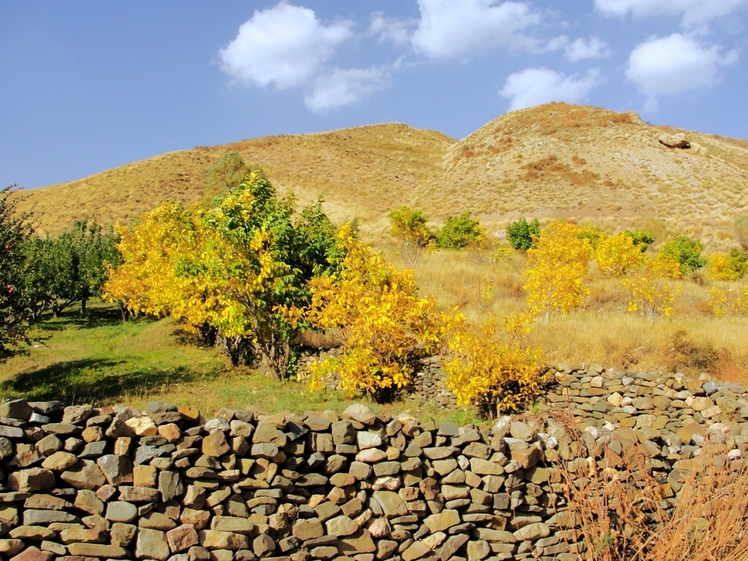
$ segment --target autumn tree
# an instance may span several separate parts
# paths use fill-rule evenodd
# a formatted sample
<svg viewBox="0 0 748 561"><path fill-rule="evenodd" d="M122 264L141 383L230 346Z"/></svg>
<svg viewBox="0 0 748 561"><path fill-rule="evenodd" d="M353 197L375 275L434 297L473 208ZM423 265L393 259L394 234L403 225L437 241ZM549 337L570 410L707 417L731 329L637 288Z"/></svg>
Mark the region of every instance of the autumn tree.
<svg viewBox="0 0 748 561"><path fill-rule="evenodd" d="M427 217L422 211L413 209L407 206L403 206L391 211L388 215L390 222L390 235L395 239L403 259L412 267L416 267L428 247L434 241L434 235L427 226Z"/></svg>
<svg viewBox="0 0 748 561"><path fill-rule="evenodd" d="M23 245L33 232L28 220L30 214L17 214L17 205L18 199L14 194L18 188L14 185L0 189L0 361L10 353L12 349L27 341L26 333L31 321L28 306L28 300L24 284L23 272L24 258Z"/></svg>
<svg viewBox="0 0 748 561"><path fill-rule="evenodd" d="M589 289L582 283L587 270L592 251L588 238L579 237L580 229L576 224L560 221L554 221L540 235L534 247L528 250L528 261L525 273L526 282L523 287L527 293L527 300L534 314L541 311L549 322L552 311L557 310L564 314L581 304L584 297L589 293Z"/></svg>
<svg viewBox="0 0 748 561"><path fill-rule="evenodd" d="M653 323L658 316L669 316L672 312L672 306L676 298L680 293L680 287L674 285L672 281L682 277L681 265L668 253L661 251L647 259L638 273L622 280L623 285L629 292L628 312L638 313Z"/></svg>
<svg viewBox="0 0 748 561"><path fill-rule="evenodd" d="M122 230L122 240L119 245L124 263L112 273L106 288L109 299L125 301L132 310L155 315L169 314L185 320L196 329L207 325L216 330L221 344L234 365L259 359L273 378L278 379L287 373L291 357L291 346L295 333L302 328L301 311L310 301L308 282L313 275L328 270L336 260L332 224L321 211L319 201L297 216L293 196L278 198L273 187L260 171L253 171L237 189L220 199L217 206L209 209L199 205L185 208L176 203L163 204L138 224Z"/></svg>
<svg viewBox="0 0 748 561"><path fill-rule="evenodd" d="M595 252L595 256L599 270L604 274L618 278L625 276L630 271L639 268L643 262L645 258L639 247L635 244L632 238L625 231L613 236L604 235L599 238Z"/></svg>
<svg viewBox="0 0 748 561"><path fill-rule="evenodd" d="M494 319L483 323L476 331L462 318L458 317L451 323L448 338L448 350L442 364L446 374L445 385L453 392L460 406L474 405L484 417L493 417L502 412L516 412L533 402L549 379L542 367L540 350L532 348L523 343L521 335L529 333L532 318L527 315L505 318L504 333Z"/></svg>
<svg viewBox="0 0 748 561"><path fill-rule="evenodd" d="M342 389L351 395L365 394L378 401L387 400L411 382L414 361L420 357L433 353L441 339L441 320L435 312L435 300L427 298L419 298L412 270L399 270L386 263L381 253L374 252L351 234L350 226L342 227L336 238L338 250L345 255L339 271L326 273L311 280L312 302L307 314L309 321L319 328L338 333L342 342L342 356L327 358L313 365L310 386L318 389L330 374L340 375Z"/></svg>

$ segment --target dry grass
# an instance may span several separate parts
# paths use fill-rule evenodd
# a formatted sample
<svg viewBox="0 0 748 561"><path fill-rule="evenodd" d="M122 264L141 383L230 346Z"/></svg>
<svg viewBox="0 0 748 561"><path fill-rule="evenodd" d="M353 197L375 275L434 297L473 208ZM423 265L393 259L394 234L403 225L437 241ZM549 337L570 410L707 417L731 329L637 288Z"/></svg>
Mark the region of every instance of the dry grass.
<svg viewBox="0 0 748 561"><path fill-rule="evenodd" d="M708 306L710 285L689 280L681 282L682 294L676 301L671 317L660 317L653 323L638 315L627 312L628 298L619 280L604 277L592 269L587 279L591 292L582 307L564 316L556 313L548 324L538 317L528 340L531 345L542 348L549 363L573 365L597 363L609 367L642 371L675 370L697 375L704 371L726 381L748 384L748 347L745 343L745 335L748 331L748 317L730 315L720 318L713 317ZM527 310L523 273L526 256L516 252L510 260L497 263L482 262L469 252L441 251L425 256L415 271L422 294L435 297L445 312L455 308L472 322L477 323L493 316L498 318L512 316ZM674 351L678 332L683 332L685 339L692 347L687 356ZM403 265L392 246L385 251L393 261ZM747 286L748 279L735 284L734 289ZM710 362L702 359L712 352L717 358Z"/></svg>
<svg viewBox="0 0 748 561"><path fill-rule="evenodd" d="M728 459L726 447L708 443L692 461L693 465L676 496L668 484L661 485L647 469L644 453L633 449L621 463L619 457L610 463L606 455L580 472L578 464L567 463L562 470L565 487L564 493L569 510L573 514L584 541L586 561L742 561L748 557L748 463L741 459ZM567 427L581 445L581 437L568 422Z"/></svg>

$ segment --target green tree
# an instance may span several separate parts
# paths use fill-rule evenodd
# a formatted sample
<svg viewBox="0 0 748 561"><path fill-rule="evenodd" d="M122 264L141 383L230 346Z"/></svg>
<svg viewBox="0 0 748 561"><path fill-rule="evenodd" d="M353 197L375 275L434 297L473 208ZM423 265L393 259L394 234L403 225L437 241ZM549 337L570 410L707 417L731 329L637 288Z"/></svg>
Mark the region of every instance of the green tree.
<svg viewBox="0 0 748 561"><path fill-rule="evenodd" d="M233 151L225 154L212 166L208 170L206 176L203 197L203 203L211 207L215 198L229 193L236 189L239 185L246 177L250 170L241 157L237 152Z"/></svg>
<svg viewBox="0 0 748 561"><path fill-rule="evenodd" d="M478 219L471 218L471 211L466 211L455 217L448 217L441 229L436 234L437 247L444 249L463 249L477 244L485 238L485 232Z"/></svg>
<svg viewBox="0 0 748 561"><path fill-rule="evenodd" d="M18 214L16 210L18 198L14 194L18 187L11 185L0 190L0 360L9 355L18 345L27 342L26 331L31 321L23 276L24 255L23 246L32 233L32 229L28 221L29 214Z"/></svg>
<svg viewBox="0 0 748 561"><path fill-rule="evenodd" d="M702 243L698 240L693 239L686 236L679 236L664 244L660 250L663 255L670 258L679 264L682 276L694 272L704 266L707 261L701 254L703 247Z"/></svg>
<svg viewBox="0 0 748 561"><path fill-rule="evenodd" d="M635 230L624 230L624 233L632 239L634 245L638 247L642 253L646 252L650 245L654 243L655 239L652 233L647 230L637 229Z"/></svg>
<svg viewBox="0 0 748 561"><path fill-rule="evenodd" d="M515 250L527 250L531 248L540 234L539 220L535 219L528 223L526 219L523 217L516 221L509 223L506 228L506 232L509 243Z"/></svg>
<svg viewBox="0 0 748 561"><path fill-rule="evenodd" d="M391 211L388 215L390 222L390 234L396 241L402 257L411 267L416 267L428 246L432 243L434 236L427 226L427 218L422 211L413 209L407 206L403 206Z"/></svg>

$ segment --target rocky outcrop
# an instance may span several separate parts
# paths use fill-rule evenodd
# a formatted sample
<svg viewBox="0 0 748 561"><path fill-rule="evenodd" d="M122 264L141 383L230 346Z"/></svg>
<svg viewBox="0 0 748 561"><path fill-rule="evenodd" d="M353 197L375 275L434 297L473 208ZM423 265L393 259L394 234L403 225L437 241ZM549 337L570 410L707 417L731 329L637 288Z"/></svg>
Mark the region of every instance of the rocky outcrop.
<svg viewBox="0 0 748 561"><path fill-rule="evenodd" d="M659 483L664 501L673 506L684 479L706 441L720 442L726 464L740 462L748 444L748 397L743 387L673 374L616 372L594 367L555 370L559 385L546 399L545 410L564 412L536 417L503 417L493 425L459 427L453 423L420 422L409 416L374 415L366 406L352 405L341 415L328 411L266 416L250 410L221 409L208 421L195 410L157 402L140 412L130 407L96 408L17 400L0 405L0 557L13 560L154 559L163 561L356 559L361 560L533 559L580 560L585 546L564 496L564 474L599 464L622 472L630 469L625 462L610 463L609 450L619 459L638 452L647 459L644 469Z"/></svg>
<svg viewBox="0 0 748 561"><path fill-rule="evenodd" d="M663 133L658 137L658 141L662 144L670 148L689 149L691 146L684 133L678 133L674 135L671 135Z"/></svg>

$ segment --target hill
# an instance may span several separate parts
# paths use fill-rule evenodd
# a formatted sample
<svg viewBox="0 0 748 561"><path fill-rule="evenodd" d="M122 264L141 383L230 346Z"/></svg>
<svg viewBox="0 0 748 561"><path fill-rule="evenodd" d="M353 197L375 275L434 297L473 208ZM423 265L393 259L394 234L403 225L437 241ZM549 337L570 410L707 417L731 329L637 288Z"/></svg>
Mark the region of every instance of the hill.
<svg viewBox="0 0 748 561"><path fill-rule="evenodd" d="M95 216L101 223L129 219L165 200L193 201L200 198L206 170L228 151L237 150L248 163L261 166L281 193L292 189L303 203L324 192L327 210L337 221L359 217L365 235L376 238L386 230L386 212L404 203L419 207L436 221L469 209L499 235L506 223L520 216L537 217L544 221L559 217L596 223L612 231L628 227L648 227L661 239L666 232L693 233L714 250L734 246L732 223L736 214L748 214L748 141L646 124L634 112L620 113L598 108L554 103L504 114L459 142L438 132L419 130L400 124L384 124L305 135L264 137L221 146L203 147L160 155L76 181L29 191L24 207L35 206L35 220L40 230L54 232L84 215ZM690 148L671 148L658 141L659 136L681 134L690 142Z"/></svg>

